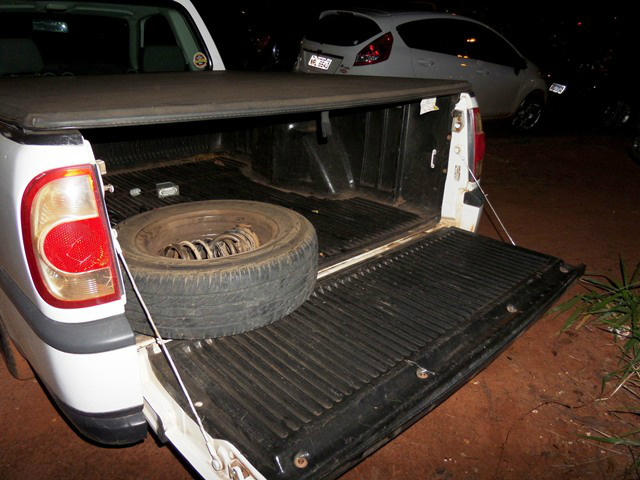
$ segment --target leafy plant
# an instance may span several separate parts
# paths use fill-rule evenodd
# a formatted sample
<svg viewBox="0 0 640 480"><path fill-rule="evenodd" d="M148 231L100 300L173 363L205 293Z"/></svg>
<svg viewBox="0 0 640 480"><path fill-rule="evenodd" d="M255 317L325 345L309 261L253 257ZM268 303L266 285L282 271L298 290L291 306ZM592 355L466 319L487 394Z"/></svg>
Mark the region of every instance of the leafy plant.
<svg viewBox="0 0 640 480"><path fill-rule="evenodd" d="M614 395L622 388L630 392L636 399L640 399L640 262L630 274L621 258L619 262L620 278L616 279L606 275L592 275L581 280L588 293L578 294L552 310L558 314L570 312L569 316L562 329L562 333L572 327L578 329L586 325L591 325L605 329L613 334L619 355L617 367L605 374L602 381L601 390L602 396L610 382L616 382L608 398ZM640 447L640 427L616 436L588 437L594 440L634 448ZM619 413L631 413L636 415L640 414L640 404L636 409L615 410ZM634 462L633 468L640 466L640 458Z"/></svg>

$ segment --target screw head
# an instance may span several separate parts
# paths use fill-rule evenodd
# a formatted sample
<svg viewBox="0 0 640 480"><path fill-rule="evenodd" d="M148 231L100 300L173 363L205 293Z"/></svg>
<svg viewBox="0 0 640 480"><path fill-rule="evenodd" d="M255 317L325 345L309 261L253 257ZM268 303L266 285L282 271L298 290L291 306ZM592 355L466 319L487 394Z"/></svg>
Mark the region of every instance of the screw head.
<svg viewBox="0 0 640 480"><path fill-rule="evenodd" d="M299 452L294 458L294 466L300 469L303 469L307 467L309 463L308 459L309 455L307 452Z"/></svg>

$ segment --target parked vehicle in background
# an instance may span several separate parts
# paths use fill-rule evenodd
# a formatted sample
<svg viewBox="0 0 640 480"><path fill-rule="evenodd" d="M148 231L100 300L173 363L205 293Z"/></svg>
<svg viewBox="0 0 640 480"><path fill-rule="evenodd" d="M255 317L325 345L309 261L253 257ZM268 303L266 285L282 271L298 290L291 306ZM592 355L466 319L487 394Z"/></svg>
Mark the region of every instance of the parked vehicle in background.
<svg viewBox="0 0 640 480"><path fill-rule="evenodd" d="M296 66L298 72L358 75L393 76L445 79L463 79L471 82L484 119L510 118L514 127L520 130L530 130L539 123L546 101L547 85L536 66L522 56L510 42L488 26L472 19L448 14L428 12L391 12L361 9L347 10L328 10L321 13L317 22L308 29L302 43Z"/></svg>
<svg viewBox="0 0 640 480"><path fill-rule="evenodd" d="M630 149L630 154L633 160L640 166L640 120L636 121L636 122Z"/></svg>
<svg viewBox="0 0 640 480"><path fill-rule="evenodd" d="M538 43L547 53L540 64L550 84L548 107L550 118L564 125L568 124L584 129L612 131L629 131L634 128L640 102L636 77L632 71L633 67L629 60L635 56L636 42L630 36L632 17L609 14L571 17L543 36ZM567 122L568 112L572 120Z"/></svg>
<svg viewBox="0 0 640 480"><path fill-rule="evenodd" d="M307 13L301 9L295 10L281 6L257 3L251 3L247 5L240 3L222 4L201 0L196 3L198 9L211 33L223 59L227 70L280 71L291 71L296 61L303 33L303 27Z"/></svg>

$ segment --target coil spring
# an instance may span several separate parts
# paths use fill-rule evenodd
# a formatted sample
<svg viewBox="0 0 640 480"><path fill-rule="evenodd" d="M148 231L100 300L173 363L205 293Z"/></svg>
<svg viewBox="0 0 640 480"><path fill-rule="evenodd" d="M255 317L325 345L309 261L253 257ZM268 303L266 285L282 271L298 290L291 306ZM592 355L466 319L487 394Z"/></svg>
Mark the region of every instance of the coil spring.
<svg viewBox="0 0 640 480"><path fill-rule="evenodd" d="M237 225L216 237L196 239L189 241L183 241L167 244L159 253L160 255L168 258L190 260L206 260L230 256L251 251L259 247L260 243L258 237L251 229L251 225Z"/></svg>

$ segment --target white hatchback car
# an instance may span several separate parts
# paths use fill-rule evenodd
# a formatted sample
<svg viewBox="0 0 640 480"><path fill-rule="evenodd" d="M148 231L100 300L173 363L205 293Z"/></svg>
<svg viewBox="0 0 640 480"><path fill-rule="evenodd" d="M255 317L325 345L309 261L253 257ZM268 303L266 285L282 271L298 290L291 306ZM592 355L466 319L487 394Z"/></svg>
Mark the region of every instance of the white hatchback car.
<svg viewBox="0 0 640 480"><path fill-rule="evenodd" d="M484 118L511 118L513 126L521 130L529 130L538 124L545 104L547 87L537 67L523 57L511 43L491 28L475 20L449 14L426 12L387 12L374 10L355 9L351 10L328 10L321 13L317 22L310 27L304 37L296 65L298 72L412 77L468 80L472 85Z"/></svg>

